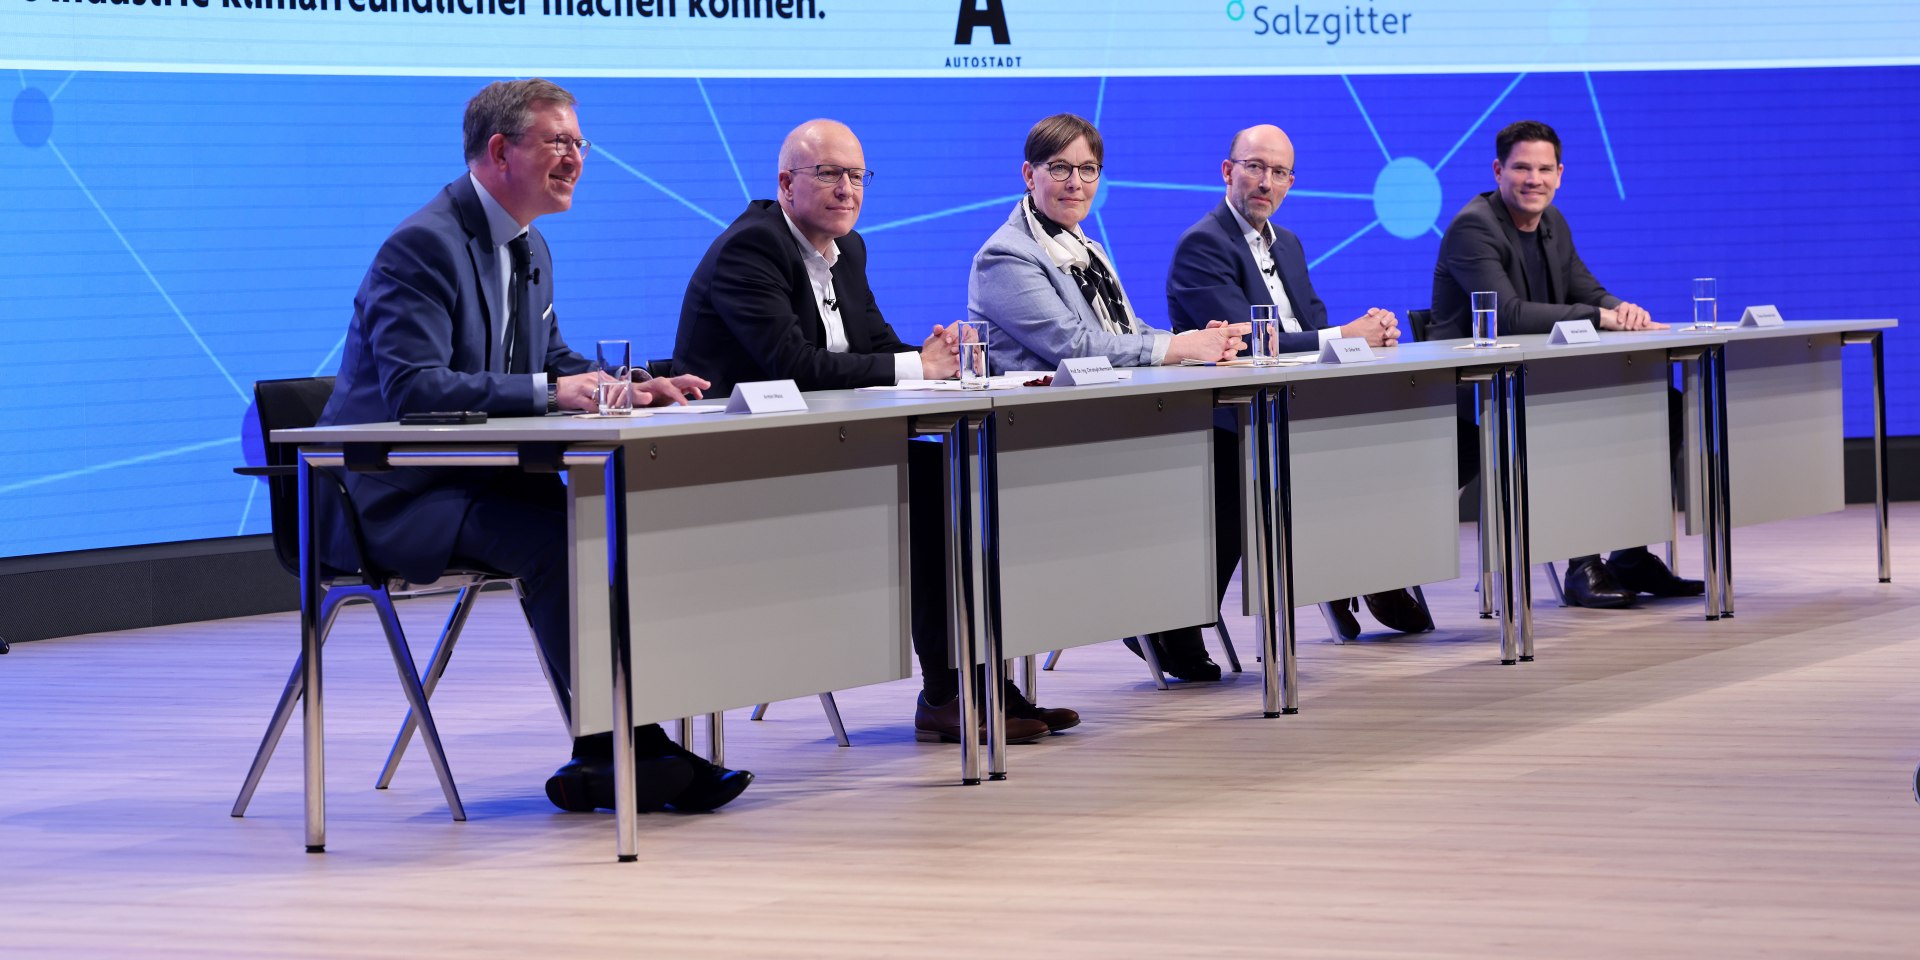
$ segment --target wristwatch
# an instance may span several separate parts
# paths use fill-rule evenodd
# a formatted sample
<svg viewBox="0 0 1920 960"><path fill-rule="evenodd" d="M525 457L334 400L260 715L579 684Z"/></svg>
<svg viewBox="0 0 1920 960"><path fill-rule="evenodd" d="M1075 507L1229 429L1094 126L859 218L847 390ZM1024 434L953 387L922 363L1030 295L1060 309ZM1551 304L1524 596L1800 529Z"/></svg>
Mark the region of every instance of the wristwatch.
<svg viewBox="0 0 1920 960"><path fill-rule="evenodd" d="M560 409L558 399L558 385L556 381L548 381L546 388L546 413L555 413Z"/></svg>

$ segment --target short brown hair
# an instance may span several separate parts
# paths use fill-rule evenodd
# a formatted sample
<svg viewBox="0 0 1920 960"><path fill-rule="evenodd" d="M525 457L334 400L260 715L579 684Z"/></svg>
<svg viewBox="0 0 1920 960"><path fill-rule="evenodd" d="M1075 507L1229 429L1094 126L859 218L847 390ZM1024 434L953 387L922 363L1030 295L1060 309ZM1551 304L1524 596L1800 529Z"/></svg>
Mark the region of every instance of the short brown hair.
<svg viewBox="0 0 1920 960"><path fill-rule="evenodd" d="M1040 165L1066 148L1076 139L1084 137L1097 162L1104 163L1103 143L1099 131L1090 122L1075 114L1061 113L1042 119L1032 127L1026 139L1024 158L1029 164Z"/></svg>
<svg viewBox="0 0 1920 960"><path fill-rule="evenodd" d="M495 82L482 89L468 102L463 123L465 159L470 162L485 152L487 144L495 133L512 137L521 135L531 125L531 112L538 103L553 103L571 107L578 102L570 92L545 79L533 79Z"/></svg>

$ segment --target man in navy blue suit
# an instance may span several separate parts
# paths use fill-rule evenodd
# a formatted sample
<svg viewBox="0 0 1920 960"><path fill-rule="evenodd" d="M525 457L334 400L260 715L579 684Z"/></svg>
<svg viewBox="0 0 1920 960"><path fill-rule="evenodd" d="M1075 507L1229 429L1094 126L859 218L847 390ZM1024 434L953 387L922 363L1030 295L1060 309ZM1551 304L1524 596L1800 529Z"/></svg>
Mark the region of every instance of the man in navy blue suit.
<svg viewBox="0 0 1920 960"><path fill-rule="evenodd" d="M475 410L494 416L535 416L593 409L599 374L561 338L555 313L551 252L532 220L569 209L586 155L571 94L545 79L491 83L467 104L463 127L467 171L399 225L379 249L355 297L355 308L333 394L319 420L322 425L392 421L411 412ZM557 477L508 469L446 468L346 474L344 478L372 563L414 582L431 582L449 569L481 569L519 578L540 652L558 681L570 685L567 541L564 487ZM752 779L749 772L724 770L670 743L656 725L635 730L641 808L669 806L682 811L711 810L737 797ZM610 735L576 739L573 759L547 781L547 794L562 809L583 811L612 806ZM707 382L690 375L631 384L637 406L698 398ZM326 545L329 562L351 568L351 549L338 536Z"/></svg>
<svg viewBox="0 0 1920 960"><path fill-rule="evenodd" d="M1376 307L1343 326L1329 327L1326 307L1311 285L1301 242L1295 234L1273 223L1271 219L1294 180L1294 147L1282 130L1269 124L1237 132L1221 165L1226 198L1179 238L1166 283L1170 319L1176 332L1204 328L1209 321L1244 322L1253 304L1274 304L1282 323L1275 352L1317 351L1328 339L1362 337L1373 347L1396 345L1400 336L1396 315ZM1402 632L1423 632L1434 628L1429 612L1408 590L1394 590L1365 597L1369 611L1386 626ZM1349 640L1360 635L1352 599L1329 604L1336 630Z"/></svg>

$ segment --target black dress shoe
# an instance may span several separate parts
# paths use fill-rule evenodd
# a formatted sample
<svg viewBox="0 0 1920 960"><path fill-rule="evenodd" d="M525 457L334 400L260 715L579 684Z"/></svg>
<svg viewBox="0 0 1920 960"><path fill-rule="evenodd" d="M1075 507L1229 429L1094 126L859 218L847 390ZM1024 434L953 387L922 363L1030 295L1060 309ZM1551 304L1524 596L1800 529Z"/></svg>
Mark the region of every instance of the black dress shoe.
<svg viewBox="0 0 1920 960"><path fill-rule="evenodd" d="M546 795L557 808L572 812L590 812L596 809L612 809L614 805L613 759L575 757L549 777L545 785ZM696 778L693 768L677 756L637 759L635 770L636 808L642 812L664 809L669 802L686 791Z"/></svg>
<svg viewBox="0 0 1920 960"><path fill-rule="evenodd" d="M1606 566L1594 558L1580 558L1570 562L1564 581L1564 596L1569 605L1593 608L1620 608L1632 606L1635 596L1635 591L1624 588L1613 579Z"/></svg>
<svg viewBox="0 0 1920 960"><path fill-rule="evenodd" d="M748 771L731 769L719 766L667 738L657 725L652 727L653 734L642 736L640 730L636 730L636 755L659 752L663 759L677 760L685 764L691 771L690 781L685 788L667 799L667 806L675 812L688 813L711 812L738 798L753 781L754 775Z"/></svg>
<svg viewBox="0 0 1920 960"><path fill-rule="evenodd" d="M1212 661L1201 638L1199 628L1193 627L1153 635L1152 640L1156 643L1162 671L1169 675L1186 682L1215 682L1222 678L1222 669Z"/></svg>
<svg viewBox="0 0 1920 960"><path fill-rule="evenodd" d="M1080 725L1080 718L1076 711L1065 708L1043 708L1027 700L1017 687L1009 683L1005 693L1006 710L1010 721L1015 718L1038 721L1046 725L1051 734Z"/></svg>
<svg viewBox="0 0 1920 960"><path fill-rule="evenodd" d="M1662 560L1643 547L1636 550L1615 551L1606 562L1607 570L1622 588L1663 598L1701 596L1704 592L1704 581L1683 578L1673 573Z"/></svg>
<svg viewBox="0 0 1920 960"><path fill-rule="evenodd" d="M1324 603L1322 609L1329 612L1334 632L1340 640L1349 641L1357 639L1361 633L1361 628L1354 614L1357 604L1356 598L1344 598L1340 600Z"/></svg>
<svg viewBox="0 0 1920 960"><path fill-rule="evenodd" d="M1409 590L1405 588L1365 595L1364 600L1371 615L1383 625L1392 630L1403 633L1420 633L1432 631L1435 627L1430 612Z"/></svg>

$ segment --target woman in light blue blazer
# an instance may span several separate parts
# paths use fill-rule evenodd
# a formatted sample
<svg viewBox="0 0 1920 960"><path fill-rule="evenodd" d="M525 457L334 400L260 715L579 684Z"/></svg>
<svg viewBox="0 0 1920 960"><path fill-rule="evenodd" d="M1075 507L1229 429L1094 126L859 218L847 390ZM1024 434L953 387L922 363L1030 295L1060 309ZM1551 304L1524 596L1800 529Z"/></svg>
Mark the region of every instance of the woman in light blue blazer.
<svg viewBox="0 0 1920 960"><path fill-rule="evenodd" d="M1054 370L1062 359L1105 355L1114 366L1177 364L1186 359L1221 361L1237 356L1248 324L1210 323L1207 328L1177 334L1149 327L1138 318L1106 253L1080 229L1097 193L1104 155L1102 136L1090 122L1074 114L1060 114L1040 120L1028 133L1021 171L1028 192L975 256L968 286L969 317L987 323L990 372ZM1222 594L1240 554L1237 446L1231 433L1215 438L1216 573ZM1153 635L1164 671L1183 680L1218 680L1221 670L1208 657L1197 626Z"/></svg>

